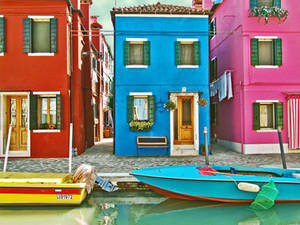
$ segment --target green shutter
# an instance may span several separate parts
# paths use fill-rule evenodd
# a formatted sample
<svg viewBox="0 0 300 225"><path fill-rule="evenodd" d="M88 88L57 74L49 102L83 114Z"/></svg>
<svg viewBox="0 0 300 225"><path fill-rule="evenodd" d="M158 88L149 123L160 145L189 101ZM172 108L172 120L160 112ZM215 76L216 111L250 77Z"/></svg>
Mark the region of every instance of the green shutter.
<svg viewBox="0 0 300 225"><path fill-rule="evenodd" d="M217 35L216 34L216 18L214 18L213 22L212 20L213 24L213 36Z"/></svg>
<svg viewBox="0 0 300 225"><path fill-rule="evenodd" d="M200 43L201 42L197 41L193 43L194 51L194 65L200 65Z"/></svg>
<svg viewBox="0 0 300 225"><path fill-rule="evenodd" d="M273 0L273 6L280 8L281 8L281 0Z"/></svg>
<svg viewBox="0 0 300 225"><path fill-rule="evenodd" d="M250 0L250 8L252 9L256 7L257 7L257 0Z"/></svg>
<svg viewBox="0 0 300 225"><path fill-rule="evenodd" d="M99 118L99 116L98 105L96 104L95 103L93 108L94 110L94 118ZM108 99L109 101L109 98Z"/></svg>
<svg viewBox="0 0 300 225"><path fill-rule="evenodd" d="M23 49L24 53L28 53L32 52L32 20L29 18L24 18L23 21Z"/></svg>
<svg viewBox="0 0 300 225"><path fill-rule="evenodd" d="M51 18L50 21L50 52L52 53L56 53L57 51L57 19L55 18Z"/></svg>
<svg viewBox="0 0 300 225"><path fill-rule="evenodd" d="M276 130L280 125L281 129L283 129L283 103L281 102L279 103L275 103L275 126Z"/></svg>
<svg viewBox="0 0 300 225"><path fill-rule="evenodd" d="M213 66L214 62L212 59L210 62L210 84L213 80Z"/></svg>
<svg viewBox="0 0 300 225"><path fill-rule="evenodd" d="M124 65L126 65L124 66L129 65L129 48L130 42L128 41L124 41Z"/></svg>
<svg viewBox="0 0 300 225"><path fill-rule="evenodd" d="M129 122L133 121L133 109L134 97L132 96L127 96L127 123L131 123Z"/></svg>
<svg viewBox="0 0 300 225"><path fill-rule="evenodd" d="M255 130L259 130L260 128L260 104L258 103L253 103L253 129Z"/></svg>
<svg viewBox="0 0 300 225"><path fill-rule="evenodd" d="M56 95L56 128L61 130L63 128L62 123L62 110L63 106L62 101L62 95L60 94L61 95Z"/></svg>
<svg viewBox="0 0 300 225"><path fill-rule="evenodd" d="M4 17L0 17L0 53L6 52L4 51L6 50L5 47L6 47L5 44L5 19Z"/></svg>
<svg viewBox="0 0 300 225"><path fill-rule="evenodd" d="M274 52L273 50L274 56L274 65L280 65L278 66L282 65L282 39L273 39L273 44Z"/></svg>
<svg viewBox="0 0 300 225"><path fill-rule="evenodd" d="M148 96L148 121L154 123L155 119L155 96L151 95L152 96Z"/></svg>
<svg viewBox="0 0 300 225"><path fill-rule="evenodd" d="M175 64L177 65L181 65L181 43L178 41L176 41L175 44Z"/></svg>
<svg viewBox="0 0 300 225"><path fill-rule="evenodd" d="M144 44L144 65L150 65L150 41L145 41Z"/></svg>
<svg viewBox="0 0 300 225"><path fill-rule="evenodd" d="M251 40L251 65L259 65L259 44L258 39L254 38L252 39Z"/></svg>
<svg viewBox="0 0 300 225"><path fill-rule="evenodd" d="M217 61L217 58L216 58L212 61L214 61L213 68L213 78L215 81L218 77Z"/></svg>
<svg viewBox="0 0 300 225"><path fill-rule="evenodd" d="M30 130L38 129L38 96L36 95L32 95L31 93L30 98Z"/></svg>

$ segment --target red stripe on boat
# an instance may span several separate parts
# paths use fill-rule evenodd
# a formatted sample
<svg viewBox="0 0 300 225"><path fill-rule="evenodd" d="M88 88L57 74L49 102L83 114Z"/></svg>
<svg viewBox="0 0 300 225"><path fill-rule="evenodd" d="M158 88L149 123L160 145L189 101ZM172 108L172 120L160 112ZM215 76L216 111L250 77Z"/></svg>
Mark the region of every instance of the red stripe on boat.
<svg viewBox="0 0 300 225"><path fill-rule="evenodd" d="M12 187L1 187L0 190L0 194L80 194L82 189L68 188L45 188L31 187L33 188L27 187L22 187L18 188Z"/></svg>

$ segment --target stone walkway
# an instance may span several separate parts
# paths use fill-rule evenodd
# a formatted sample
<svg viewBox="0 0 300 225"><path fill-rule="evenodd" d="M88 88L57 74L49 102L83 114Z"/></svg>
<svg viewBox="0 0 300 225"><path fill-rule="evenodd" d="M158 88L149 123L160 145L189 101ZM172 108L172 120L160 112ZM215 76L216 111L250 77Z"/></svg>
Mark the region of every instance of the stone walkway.
<svg viewBox="0 0 300 225"><path fill-rule="evenodd" d="M112 139L106 139L89 149L84 153L79 156L74 156L72 167L74 171L80 164L89 164L95 166L97 173L128 173L135 169L147 167L159 166L178 165L205 164L205 156L191 157L146 156L147 157L118 157L113 154ZM282 167L280 154L254 155L244 155L230 150L218 145L212 145L212 152L213 154L209 156L209 161L211 165L231 165L254 166L259 166ZM40 158L24 158L20 159L12 158L8 159L7 171L38 172L68 172L68 158L52 158L48 159ZM300 168L300 154L295 153L286 154L286 160L288 168ZM0 162L0 168L3 168L3 159Z"/></svg>

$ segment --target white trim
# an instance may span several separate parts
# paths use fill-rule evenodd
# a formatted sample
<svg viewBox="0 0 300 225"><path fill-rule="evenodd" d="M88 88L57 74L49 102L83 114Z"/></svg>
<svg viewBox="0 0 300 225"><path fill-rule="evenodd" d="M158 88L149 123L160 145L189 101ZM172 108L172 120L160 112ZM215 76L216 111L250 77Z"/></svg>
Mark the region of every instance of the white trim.
<svg viewBox="0 0 300 225"><path fill-rule="evenodd" d="M255 68L262 69L272 69L279 68L279 66L277 65L256 65Z"/></svg>
<svg viewBox="0 0 300 225"><path fill-rule="evenodd" d="M41 129L39 130L33 130L33 133L58 133L62 131L58 129Z"/></svg>
<svg viewBox="0 0 300 225"><path fill-rule="evenodd" d="M257 103L277 103L280 101L278 100L256 100Z"/></svg>
<svg viewBox="0 0 300 225"><path fill-rule="evenodd" d="M210 16L206 15L181 15L165 14L115 14L116 17L162 17L179 18L177 17L182 18L186 18L184 17L191 18L207 18Z"/></svg>
<svg viewBox="0 0 300 225"><path fill-rule="evenodd" d="M197 38L177 38L177 41L182 42L196 42L200 40Z"/></svg>
<svg viewBox="0 0 300 225"><path fill-rule="evenodd" d="M148 65L126 65L126 68L148 68Z"/></svg>
<svg viewBox="0 0 300 225"><path fill-rule="evenodd" d="M126 41L138 41L143 42L148 41L148 38L126 38Z"/></svg>
<svg viewBox="0 0 300 225"><path fill-rule="evenodd" d="M262 132L260 133L269 132L277 132L277 130L272 128L267 129L269 128L261 128L260 130L256 130L256 132Z"/></svg>
<svg viewBox="0 0 300 225"><path fill-rule="evenodd" d="M130 92L129 95L132 96L152 96L153 95L152 92Z"/></svg>
<svg viewBox="0 0 300 225"><path fill-rule="evenodd" d="M28 16L28 18L35 19L50 19L55 17L53 16Z"/></svg>
<svg viewBox="0 0 300 225"><path fill-rule="evenodd" d="M177 68L181 69L184 68L199 68L199 65L177 65Z"/></svg>
<svg viewBox="0 0 300 225"><path fill-rule="evenodd" d="M62 93L59 91L54 91L56 92L52 91L54 92L48 91L49 92L43 91L39 92L33 92L33 95L58 95Z"/></svg>
<svg viewBox="0 0 300 225"><path fill-rule="evenodd" d="M280 154L280 147L277 143L275 144L244 144L244 154L273 154L275 153ZM288 144L286 143L283 144L284 150L284 152L287 153L288 151Z"/></svg>
<svg viewBox="0 0 300 225"><path fill-rule="evenodd" d="M214 56L213 59L212 57L210 61L212 61L216 59L217 57L218 56Z"/></svg>
<svg viewBox="0 0 300 225"><path fill-rule="evenodd" d="M4 56L4 52L2 52L1 51L0 56Z"/></svg>
<svg viewBox="0 0 300 225"><path fill-rule="evenodd" d="M2 15L0 15L0 17L5 17Z"/></svg>
<svg viewBox="0 0 300 225"><path fill-rule="evenodd" d="M254 36L254 38L259 39L278 39L278 36Z"/></svg>
<svg viewBox="0 0 300 225"><path fill-rule="evenodd" d="M28 56L53 56L56 54L52 53L28 53Z"/></svg>

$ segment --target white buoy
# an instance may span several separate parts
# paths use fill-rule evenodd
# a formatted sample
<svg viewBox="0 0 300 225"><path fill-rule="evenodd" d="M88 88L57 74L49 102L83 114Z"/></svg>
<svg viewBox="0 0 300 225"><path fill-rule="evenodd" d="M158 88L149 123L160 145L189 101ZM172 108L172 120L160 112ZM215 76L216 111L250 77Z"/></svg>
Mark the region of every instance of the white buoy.
<svg viewBox="0 0 300 225"><path fill-rule="evenodd" d="M243 191L252 192L259 192L260 188L258 185L244 182L242 182L238 184L238 189Z"/></svg>

